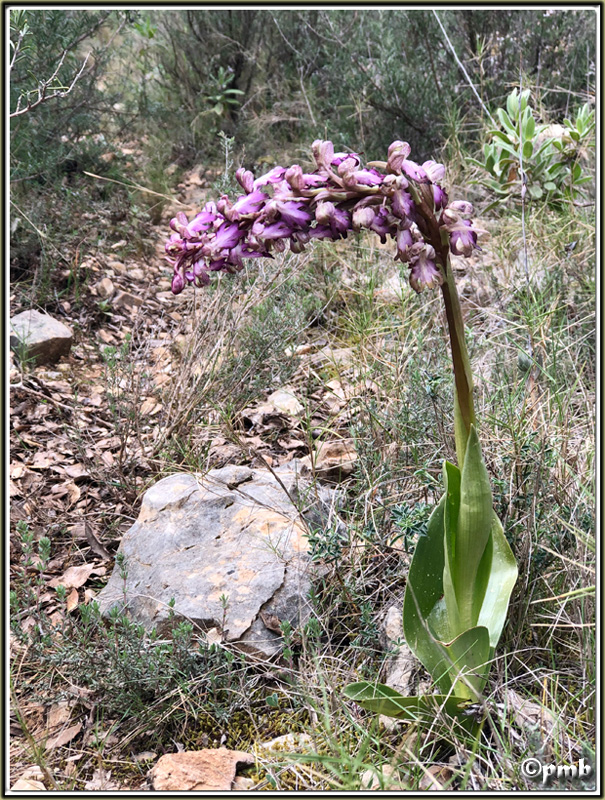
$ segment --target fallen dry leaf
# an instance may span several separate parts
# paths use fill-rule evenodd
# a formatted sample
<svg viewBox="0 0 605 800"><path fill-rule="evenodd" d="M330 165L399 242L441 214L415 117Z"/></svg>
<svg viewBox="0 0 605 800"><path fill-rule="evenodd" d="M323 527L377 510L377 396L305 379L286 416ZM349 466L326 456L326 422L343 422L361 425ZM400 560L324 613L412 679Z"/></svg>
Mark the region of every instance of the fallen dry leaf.
<svg viewBox="0 0 605 800"><path fill-rule="evenodd" d="M144 400L140 408L140 413L143 415L153 415L157 413L161 410L161 405L154 397L149 397Z"/></svg>
<svg viewBox="0 0 605 800"><path fill-rule="evenodd" d="M86 539L93 552L105 560L110 559L111 555L108 551L95 535L92 527L86 520L84 523L84 531Z"/></svg>
<svg viewBox="0 0 605 800"><path fill-rule="evenodd" d="M55 588L60 585L66 588L79 588L85 584L94 569L94 565L90 564L86 564L79 566L69 567L61 577L52 579L48 584L51 588Z"/></svg>
<svg viewBox="0 0 605 800"><path fill-rule="evenodd" d="M36 780L24 778L20 778L15 782L11 788L11 791L25 791L30 792L45 791L46 789L45 785L41 782Z"/></svg>
<svg viewBox="0 0 605 800"><path fill-rule="evenodd" d="M48 740L46 743L45 748L47 750L62 746L68 743L79 734L82 728L82 723L76 723L76 724L67 728Z"/></svg>
<svg viewBox="0 0 605 800"><path fill-rule="evenodd" d="M75 464L64 467L64 472L70 477L74 479L85 477L89 477L88 471L80 464Z"/></svg>
<svg viewBox="0 0 605 800"><path fill-rule="evenodd" d="M111 781L111 771L106 771L101 767L93 772L93 776L91 780L86 782L84 787L85 791L111 791L120 789L120 785L113 781Z"/></svg>
<svg viewBox="0 0 605 800"><path fill-rule="evenodd" d="M79 598L78 591L75 587L71 592L67 598L66 603L66 609L68 613L74 610L78 605Z"/></svg>

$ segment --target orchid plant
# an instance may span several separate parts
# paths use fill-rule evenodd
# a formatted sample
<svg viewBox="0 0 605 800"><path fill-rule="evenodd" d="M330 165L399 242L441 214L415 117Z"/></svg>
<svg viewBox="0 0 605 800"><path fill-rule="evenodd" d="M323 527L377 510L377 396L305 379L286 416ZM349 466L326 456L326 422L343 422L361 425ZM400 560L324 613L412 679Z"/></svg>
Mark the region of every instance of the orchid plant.
<svg viewBox="0 0 605 800"><path fill-rule="evenodd" d="M249 258L272 257L272 251L300 253L314 239L338 240L366 228L378 235L384 244L388 236L396 242L396 258L409 266L409 283L416 292L440 286L445 307L454 371L454 430L457 465L446 461L443 470L445 493L429 519L426 535L419 539L409 571L403 609L403 626L406 642L432 676L441 694L421 697L404 697L388 687L364 682L349 685L344 693L370 710L406 719L434 713L436 701L454 716L462 716L469 705L479 702L506 617L510 597L517 575L515 560L493 509L491 488L478 437L471 369L465 341L463 319L449 254L467 257L476 249L480 229L470 220L474 210L468 201L450 201L443 185L445 167L431 160L421 165L411 160L409 144L397 140L390 145L386 162L369 162L363 167L359 153L335 153L332 142L317 140L312 146L316 169L307 173L297 164L286 168L279 166L258 178L242 167L235 174L245 192L233 201L225 194L216 203L211 200L191 222L180 212L170 223L173 232L165 247L173 268L172 291L177 295L188 285L208 286L212 272L239 272Z"/></svg>

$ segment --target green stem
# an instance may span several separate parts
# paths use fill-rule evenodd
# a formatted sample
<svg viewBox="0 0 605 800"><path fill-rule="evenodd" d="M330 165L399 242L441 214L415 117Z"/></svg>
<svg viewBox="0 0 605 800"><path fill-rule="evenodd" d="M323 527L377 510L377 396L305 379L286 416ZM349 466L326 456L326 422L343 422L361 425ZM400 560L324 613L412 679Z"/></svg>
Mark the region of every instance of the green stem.
<svg viewBox="0 0 605 800"><path fill-rule="evenodd" d="M445 279L441 287L445 305L455 378L454 422L457 460L459 468L463 467L466 446L471 424L476 424L473 397L473 385L471 368L464 333L464 325L459 298L448 254L443 260L445 273Z"/></svg>

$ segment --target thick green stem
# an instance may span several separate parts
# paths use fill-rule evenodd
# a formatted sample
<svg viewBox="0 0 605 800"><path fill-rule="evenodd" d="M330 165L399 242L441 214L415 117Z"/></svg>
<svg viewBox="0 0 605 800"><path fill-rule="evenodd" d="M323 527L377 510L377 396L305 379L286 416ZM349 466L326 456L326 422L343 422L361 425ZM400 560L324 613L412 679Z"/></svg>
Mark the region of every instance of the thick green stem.
<svg viewBox="0 0 605 800"><path fill-rule="evenodd" d="M444 258L445 279L442 285L442 290L446 312L455 378L455 391L454 422L457 460L459 468L463 468L466 446L471 424L476 424L473 399L473 388L472 375L464 333L464 326L460 304L449 256Z"/></svg>

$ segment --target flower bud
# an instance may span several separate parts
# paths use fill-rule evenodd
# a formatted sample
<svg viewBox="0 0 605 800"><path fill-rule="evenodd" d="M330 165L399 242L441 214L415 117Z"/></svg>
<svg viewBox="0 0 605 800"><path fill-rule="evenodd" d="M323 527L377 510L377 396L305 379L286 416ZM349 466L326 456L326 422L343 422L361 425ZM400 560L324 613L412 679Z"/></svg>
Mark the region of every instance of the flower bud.
<svg viewBox="0 0 605 800"><path fill-rule="evenodd" d="M252 172L242 167L236 170L235 176L238 181L243 188L248 193L252 192L254 187L254 176Z"/></svg>
<svg viewBox="0 0 605 800"><path fill-rule="evenodd" d="M353 211L352 218L352 223L353 229L357 231L363 228L368 228L371 226L375 216L375 212L373 208L369 207L363 207Z"/></svg>
<svg viewBox="0 0 605 800"><path fill-rule="evenodd" d="M470 202L464 201L454 201L449 203L445 211L450 210L456 212L463 217L468 217L472 216L474 210L473 206Z"/></svg>
<svg viewBox="0 0 605 800"><path fill-rule="evenodd" d="M179 272L173 275L171 286L171 290L173 294L177 295L181 293L184 289L186 284L185 280L182 274Z"/></svg>
<svg viewBox="0 0 605 800"><path fill-rule="evenodd" d="M432 160L430 160L423 163L422 167L431 182L441 184L445 177L445 166Z"/></svg>

